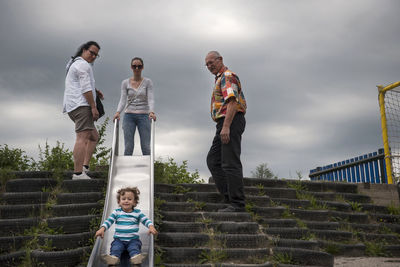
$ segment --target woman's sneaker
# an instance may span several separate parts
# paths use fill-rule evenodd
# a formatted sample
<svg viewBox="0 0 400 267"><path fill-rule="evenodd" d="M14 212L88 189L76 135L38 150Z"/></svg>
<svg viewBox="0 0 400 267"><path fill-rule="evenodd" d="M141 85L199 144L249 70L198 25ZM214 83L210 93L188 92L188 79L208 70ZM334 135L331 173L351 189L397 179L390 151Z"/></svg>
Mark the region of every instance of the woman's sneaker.
<svg viewBox="0 0 400 267"><path fill-rule="evenodd" d="M109 265L115 265L119 264L120 260L118 257L111 255L102 255L101 257L104 262Z"/></svg>
<svg viewBox="0 0 400 267"><path fill-rule="evenodd" d="M90 179L92 179L84 172L83 171L80 175L74 174L73 173L72 180Z"/></svg>
<svg viewBox="0 0 400 267"><path fill-rule="evenodd" d="M131 265L132 264L141 264L143 260L146 257L141 254L138 254L130 258Z"/></svg>

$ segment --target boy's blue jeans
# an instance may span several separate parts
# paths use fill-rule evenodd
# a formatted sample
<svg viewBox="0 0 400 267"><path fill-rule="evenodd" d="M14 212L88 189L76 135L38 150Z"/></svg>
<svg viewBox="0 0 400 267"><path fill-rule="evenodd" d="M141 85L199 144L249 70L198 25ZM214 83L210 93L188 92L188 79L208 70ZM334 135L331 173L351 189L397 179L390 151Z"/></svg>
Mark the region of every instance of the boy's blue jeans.
<svg viewBox="0 0 400 267"><path fill-rule="evenodd" d="M130 240L131 241L122 241L118 238L114 238L114 240L111 244L110 253L110 255L116 256L121 259L121 255L126 249L131 257L141 253L141 249L142 243L139 238Z"/></svg>
<svg viewBox="0 0 400 267"><path fill-rule="evenodd" d="M142 114L124 113L123 125L124 137L125 148L124 155L129 155L129 156L133 154L134 146L134 137L137 126L140 138L140 142L143 155L150 155L150 146L151 124L148 114Z"/></svg>

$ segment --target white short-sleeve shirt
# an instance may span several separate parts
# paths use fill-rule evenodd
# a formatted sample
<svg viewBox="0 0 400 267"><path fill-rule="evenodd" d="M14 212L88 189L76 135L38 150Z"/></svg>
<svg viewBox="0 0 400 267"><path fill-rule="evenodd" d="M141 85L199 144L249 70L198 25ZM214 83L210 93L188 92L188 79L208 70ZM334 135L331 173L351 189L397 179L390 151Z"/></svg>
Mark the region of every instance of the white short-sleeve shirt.
<svg viewBox="0 0 400 267"><path fill-rule="evenodd" d="M93 97L95 102L96 95L95 86L95 81L93 73L92 65L82 58L78 57L72 64L69 68L65 81L65 88L63 104L63 111L64 113L72 111L81 106L90 106L83 94L89 91L92 91Z"/></svg>

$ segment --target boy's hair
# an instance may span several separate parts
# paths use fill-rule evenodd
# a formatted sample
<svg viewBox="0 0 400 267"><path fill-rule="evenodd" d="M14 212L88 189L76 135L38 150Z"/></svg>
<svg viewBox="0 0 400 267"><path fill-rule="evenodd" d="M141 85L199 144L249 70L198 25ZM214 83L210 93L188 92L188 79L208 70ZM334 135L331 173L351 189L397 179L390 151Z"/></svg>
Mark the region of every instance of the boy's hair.
<svg viewBox="0 0 400 267"><path fill-rule="evenodd" d="M126 188L122 188L117 191L117 198L118 204L120 201L120 197L124 195L127 192L132 192L134 196L134 199L137 205L139 202L139 196L140 192L138 188L136 187L124 187Z"/></svg>

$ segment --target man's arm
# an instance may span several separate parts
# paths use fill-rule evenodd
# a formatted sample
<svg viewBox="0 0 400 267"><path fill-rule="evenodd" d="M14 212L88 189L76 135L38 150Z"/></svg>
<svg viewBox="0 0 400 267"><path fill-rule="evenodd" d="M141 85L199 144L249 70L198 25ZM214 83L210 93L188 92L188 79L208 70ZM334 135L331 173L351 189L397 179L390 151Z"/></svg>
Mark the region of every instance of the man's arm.
<svg viewBox="0 0 400 267"><path fill-rule="evenodd" d="M96 105L93 98L93 94L92 91L89 91L83 94L85 98L89 104L90 105L93 117L94 120L97 121L99 117L99 113L96 107Z"/></svg>
<svg viewBox="0 0 400 267"><path fill-rule="evenodd" d="M236 105L237 104L234 97L230 97L227 101L228 102L227 107L227 109L224 121L223 126L220 133L222 143L225 144L229 143L230 139L230 126L234 117L235 116L237 112Z"/></svg>

